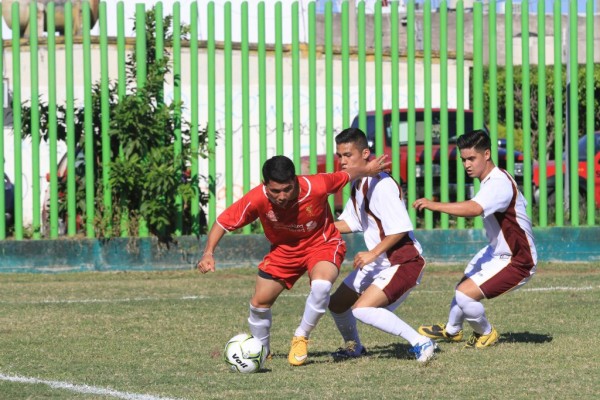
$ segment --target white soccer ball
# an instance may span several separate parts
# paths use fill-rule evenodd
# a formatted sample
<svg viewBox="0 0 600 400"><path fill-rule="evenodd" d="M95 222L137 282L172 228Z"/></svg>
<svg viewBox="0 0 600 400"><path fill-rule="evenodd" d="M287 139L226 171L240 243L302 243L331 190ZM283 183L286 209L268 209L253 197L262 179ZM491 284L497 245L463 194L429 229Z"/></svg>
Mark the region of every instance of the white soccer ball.
<svg viewBox="0 0 600 400"><path fill-rule="evenodd" d="M267 355L266 349L258 339L249 334L243 333L235 336L229 340L225 346L224 353L224 359L232 372L249 373L253 373L259 371L262 367Z"/></svg>

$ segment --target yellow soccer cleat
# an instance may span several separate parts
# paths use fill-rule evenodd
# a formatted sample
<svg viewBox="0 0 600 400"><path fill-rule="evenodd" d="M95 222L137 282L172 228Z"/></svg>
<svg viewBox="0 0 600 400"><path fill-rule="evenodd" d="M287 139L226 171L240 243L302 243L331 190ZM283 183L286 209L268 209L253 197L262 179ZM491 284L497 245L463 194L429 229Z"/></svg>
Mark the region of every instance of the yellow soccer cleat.
<svg viewBox="0 0 600 400"><path fill-rule="evenodd" d="M291 348L288 356L288 360L291 365L295 366L299 366L303 365L306 361L308 356L308 338L301 336L294 336L291 343Z"/></svg>
<svg viewBox="0 0 600 400"><path fill-rule="evenodd" d="M464 348L472 348L481 349L495 345L499 339L499 335L496 329L492 327L492 329L490 333L486 335L480 334L474 332L468 340Z"/></svg>
<svg viewBox="0 0 600 400"><path fill-rule="evenodd" d="M458 342L462 341L463 337L463 331L461 330L457 333L453 335L448 334L445 328L446 324L433 324L435 325L424 326L420 326L417 331L422 335L432 339L450 342Z"/></svg>

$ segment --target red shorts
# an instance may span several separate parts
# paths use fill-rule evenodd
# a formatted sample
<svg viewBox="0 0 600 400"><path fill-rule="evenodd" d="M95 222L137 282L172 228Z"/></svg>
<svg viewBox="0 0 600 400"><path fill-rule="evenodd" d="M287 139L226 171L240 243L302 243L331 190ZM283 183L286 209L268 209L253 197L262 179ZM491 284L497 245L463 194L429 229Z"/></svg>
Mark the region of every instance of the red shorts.
<svg viewBox="0 0 600 400"><path fill-rule="evenodd" d="M265 277L265 274L273 279L283 282L287 289L291 289L297 280L306 272L311 272L313 267L320 261L326 261L335 265L339 270L344 259L346 251L346 246L344 241L340 239L331 241L322 244L315 248L307 248L305 251L292 253L283 251L277 248L268 253L258 267L263 273L261 276Z"/></svg>

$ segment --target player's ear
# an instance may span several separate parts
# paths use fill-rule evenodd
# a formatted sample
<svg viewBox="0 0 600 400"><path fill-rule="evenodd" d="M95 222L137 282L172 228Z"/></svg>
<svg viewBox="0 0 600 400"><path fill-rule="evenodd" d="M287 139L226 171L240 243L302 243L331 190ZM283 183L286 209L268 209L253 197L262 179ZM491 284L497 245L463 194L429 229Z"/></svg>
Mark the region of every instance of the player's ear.
<svg viewBox="0 0 600 400"><path fill-rule="evenodd" d="M368 147L364 149L363 149L362 153L362 157L364 160L368 160L370 157L371 153L369 148Z"/></svg>

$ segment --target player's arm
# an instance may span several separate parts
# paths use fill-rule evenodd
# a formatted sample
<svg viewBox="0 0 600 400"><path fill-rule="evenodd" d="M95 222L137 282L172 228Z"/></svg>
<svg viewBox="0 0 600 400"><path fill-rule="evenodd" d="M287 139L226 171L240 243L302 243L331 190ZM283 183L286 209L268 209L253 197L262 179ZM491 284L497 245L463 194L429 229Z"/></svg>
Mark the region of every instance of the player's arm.
<svg viewBox="0 0 600 400"><path fill-rule="evenodd" d="M214 272L215 268L214 251L221 238L225 235L226 231L219 224L215 222L212 226L207 238L207 240L202 257L198 262L197 267L202 273L210 272Z"/></svg>
<svg viewBox="0 0 600 400"><path fill-rule="evenodd" d="M376 260L379 256L388 250L401 240L406 234L406 232L396 234L386 235L383 240L372 249L368 251L359 252L355 255L354 262L354 268L362 268Z"/></svg>
<svg viewBox="0 0 600 400"><path fill-rule="evenodd" d="M382 172L386 172L390 170L391 166L391 161L387 161L387 155L384 154L371 160L367 164L358 166L348 167L343 171L347 172L350 177L350 181L360 178L368 176L374 176Z"/></svg>
<svg viewBox="0 0 600 400"><path fill-rule="evenodd" d="M440 212L460 217L474 217L482 215L484 210L480 204L474 201L470 200L460 202L450 203L437 202L429 200L425 198L419 198L413 204L413 208L419 211L426 209L436 212Z"/></svg>
<svg viewBox="0 0 600 400"><path fill-rule="evenodd" d="M334 224L338 231L343 234L347 233L351 233L352 231L350 227L346 221L344 220L338 220L334 222Z"/></svg>

